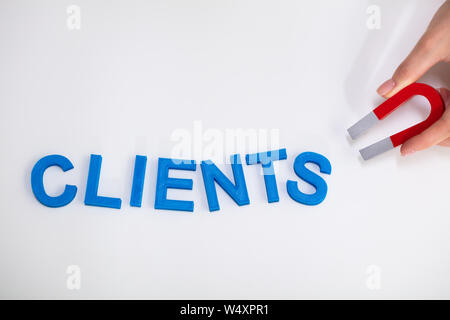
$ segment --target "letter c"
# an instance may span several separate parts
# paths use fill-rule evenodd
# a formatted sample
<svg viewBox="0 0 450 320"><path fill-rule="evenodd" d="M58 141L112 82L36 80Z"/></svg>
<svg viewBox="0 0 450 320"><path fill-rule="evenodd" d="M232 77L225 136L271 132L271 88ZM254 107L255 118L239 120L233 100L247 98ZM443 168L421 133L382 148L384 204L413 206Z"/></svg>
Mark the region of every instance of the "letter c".
<svg viewBox="0 0 450 320"><path fill-rule="evenodd" d="M68 204L73 200L75 196L77 191L77 187L73 185L66 185L64 191L61 195L54 197L49 196L45 191L43 180L43 176L46 169L52 166L58 166L65 172L75 167L70 161L70 160L63 156L59 155L48 155L39 160L35 165L32 170L31 176L31 180L32 190L37 200L44 205L50 207L60 207L64 206Z"/></svg>

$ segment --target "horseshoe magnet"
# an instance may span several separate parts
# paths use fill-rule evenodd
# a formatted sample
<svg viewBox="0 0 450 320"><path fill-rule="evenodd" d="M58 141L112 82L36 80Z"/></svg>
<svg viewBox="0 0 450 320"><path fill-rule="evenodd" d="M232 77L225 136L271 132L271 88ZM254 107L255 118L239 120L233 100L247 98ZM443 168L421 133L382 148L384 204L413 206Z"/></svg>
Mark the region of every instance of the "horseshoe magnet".
<svg viewBox="0 0 450 320"><path fill-rule="evenodd" d="M386 138L364 148L359 151L363 159L367 160L373 157L396 147L402 144L410 138L419 134L430 126L442 116L444 109L443 101L437 90L423 83L414 83L406 87L384 102L348 129L348 133L353 140L357 139L361 135L377 123L378 121L383 119L409 99L416 95L424 96L429 101L431 108L428 118L421 122L411 127Z"/></svg>

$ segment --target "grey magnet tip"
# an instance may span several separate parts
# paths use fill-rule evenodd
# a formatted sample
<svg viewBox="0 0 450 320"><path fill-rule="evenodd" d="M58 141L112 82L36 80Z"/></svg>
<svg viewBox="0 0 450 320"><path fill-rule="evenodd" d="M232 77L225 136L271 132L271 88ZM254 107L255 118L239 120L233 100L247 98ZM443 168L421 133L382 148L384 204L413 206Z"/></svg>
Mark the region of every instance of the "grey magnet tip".
<svg viewBox="0 0 450 320"><path fill-rule="evenodd" d="M366 131L378 122L379 120L373 112L371 112L365 116L357 122L347 130L351 138L354 140L356 139Z"/></svg>
<svg viewBox="0 0 450 320"><path fill-rule="evenodd" d="M362 149L359 151L361 155L364 160L368 160L376 156L389 150L394 148L394 147L390 138L388 137L373 144L367 147Z"/></svg>

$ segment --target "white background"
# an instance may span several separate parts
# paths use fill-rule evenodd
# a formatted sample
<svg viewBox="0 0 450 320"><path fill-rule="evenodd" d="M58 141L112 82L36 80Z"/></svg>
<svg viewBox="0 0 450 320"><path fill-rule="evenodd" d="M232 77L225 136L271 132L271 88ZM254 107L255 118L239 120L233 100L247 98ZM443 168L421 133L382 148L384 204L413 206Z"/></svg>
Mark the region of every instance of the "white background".
<svg viewBox="0 0 450 320"><path fill-rule="evenodd" d="M355 143L350 141L345 130L383 100L374 93L379 84L388 78L414 45L442 1L335 0L323 1L210 0L130 1L0 1L0 146L2 150L0 172L0 298L407 298L450 298L450 206L449 201L450 149L437 147L403 159L397 149L364 163L357 150L424 118L428 110L424 99L417 97ZM209 214L200 170L177 174L194 180L194 191L168 192L174 198L195 200L195 213L153 210L158 157L170 157L176 143L170 138L177 129L193 131L194 121L200 121L204 129L279 129L281 147L287 148L288 159L280 163L277 174L280 203L267 204L263 179L257 166L244 166L251 204L240 208L218 187L221 211ZM294 157L305 150L324 154L334 167L331 176L324 176L330 189L324 203L311 208L292 201L286 193L285 181L296 178L292 168ZM33 197L29 176L34 163L45 155L56 153L68 157L76 167L65 174L55 168L48 171L44 178L48 192L57 195L66 183L78 185L78 194L70 205L58 209L46 208ZM85 206L83 202L90 154L102 154L103 162L99 194L123 198L122 210ZM132 172L136 153L149 156L142 209L129 207ZM441 64L431 70L421 81L437 86L450 86L449 67ZM73 3L81 8L81 30L68 30L66 8ZM81 269L81 290L67 290L67 266L78 265ZM381 29L368 30L366 8L373 4L380 5ZM381 270L381 288L372 291L367 285L372 264ZM229 176L232 170L222 163L218 166ZM248 146L251 151L261 151L256 144Z"/></svg>

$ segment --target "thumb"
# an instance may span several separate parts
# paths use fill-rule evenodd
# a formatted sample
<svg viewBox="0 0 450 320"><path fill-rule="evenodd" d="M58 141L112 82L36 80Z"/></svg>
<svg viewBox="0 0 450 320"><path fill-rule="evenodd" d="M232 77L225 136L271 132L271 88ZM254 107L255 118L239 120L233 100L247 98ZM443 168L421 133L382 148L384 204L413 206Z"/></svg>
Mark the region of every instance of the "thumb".
<svg viewBox="0 0 450 320"><path fill-rule="evenodd" d="M392 78L383 83L377 90L378 94L384 97L389 98L403 88L416 81L434 65L440 60L433 52L434 43L429 39L433 39L425 33L405 60L400 65L393 74Z"/></svg>
<svg viewBox="0 0 450 320"><path fill-rule="evenodd" d="M414 152L423 150L439 143L445 140L449 137L450 131L450 121L449 117L444 116L437 120L435 123L418 135L406 141L401 147L401 153L403 156L414 153ZM448 112L449 112L450 98L450 91L441 87L440 92L443 99Z"/></svg>

